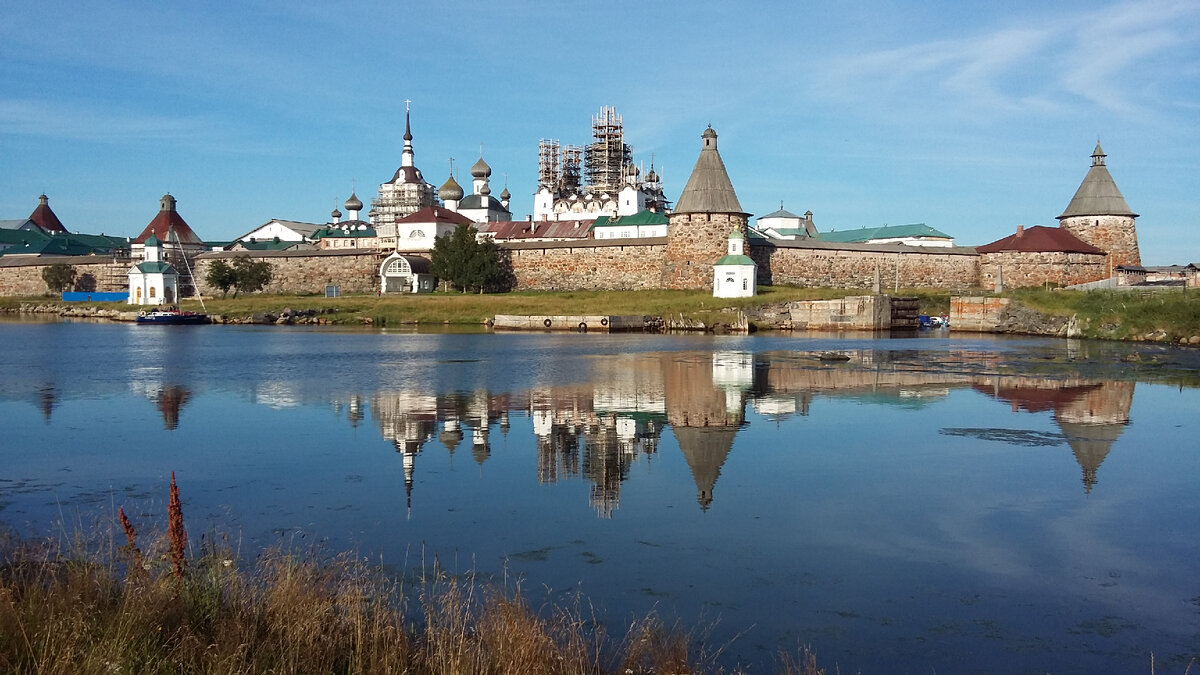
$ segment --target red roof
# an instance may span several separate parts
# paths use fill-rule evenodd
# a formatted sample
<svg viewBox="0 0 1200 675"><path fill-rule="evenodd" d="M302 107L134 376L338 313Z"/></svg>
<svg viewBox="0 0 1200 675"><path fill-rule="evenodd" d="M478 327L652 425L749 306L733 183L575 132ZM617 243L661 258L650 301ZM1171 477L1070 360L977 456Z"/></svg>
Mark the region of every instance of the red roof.
<svg viewBox="0 0 1200 675"><path fill-rule="evenodd" d="M396 223L425 223L434 222L451 223L456 225L467 224L471 224L475 222L462 215L444 208L436 206L429 206L421 209L407 216L396 220Z"/></svg>
<svg viewBox="0 0 1200 675"><path fill-rule="evenodd" d="M978 253L990 253L1014 251L1027 252L1062 252L1104 254L1102 250L1084 242L1067 230L1056 227L1035 226L1027 228L1018 229L1017 233L985 245L976 247Z"/></svg>
<svg viewBox="0 0 1200 675"><path fill-rule="evenodd" d="M479 224L480 231L494 234L495 239L499 241L507 241L529 239L582 239L590 236L590 229L595 220L523 221L495 221Z"/></svg>
<svg viewBox="0 0 1200 675"><path fill-rule="evenodd" d="M182 244L203 245L203 242L177 212L175 198L168 194L160 200L160 210L155 217L132 243L144 243L152 234L162 242L170 244L177 243Z"/></svg>
<svg viewBox="0 0 1200 675"><path fill-rule="evenodd" d="M68 233L68 231L48 205L48 197L43 193L39 198L39 203L29 218L34 224L47 233Z"/></svg>

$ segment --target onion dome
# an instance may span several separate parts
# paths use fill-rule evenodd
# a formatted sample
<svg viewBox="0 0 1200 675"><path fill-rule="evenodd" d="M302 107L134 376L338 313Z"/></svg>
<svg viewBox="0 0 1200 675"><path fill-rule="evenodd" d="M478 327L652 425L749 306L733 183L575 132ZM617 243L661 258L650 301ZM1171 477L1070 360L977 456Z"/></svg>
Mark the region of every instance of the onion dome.
<svg viewBox="0 0 1200 675"><path fill-rule="evenodd" d="M444 201L449 200L460 200L464 197L464 192L462 188L455 180L451 175L444 184L438 189L438 197Z"/></svg>
<svg viewBox="0 0 1200 675"><path fill-rule="evenodd" d="M485 178L490 177L492 172L490 167L481 157L471 168L470 173L475 178Z"/></svg>
<svg viewBox="0 0 1200 675"><path fill-rule="evenodd" d="M485 184L480 188L479 193L482 196L488 196L491 194L490 187Z"/></svg>
<svg viewBox="0 0 1200 675"><path fill-rule="evenodd" d="M363 204L352 191L351 197L345 202L344 207L349 211L361 211Z"/></svg>
<svg viewBox="0 0 1200 675"><path fill-rule="evenodd" d="M658 175L652 166L649 172L646 177L646 181L651 183L655 183L659 181Z"/></svg>
<svg viewBox="0 0 1200 675"><path fill-rule="evenodd" d="M501 200L508 200L512 197L509 191L505 186L500 195Z"/></svg>
<svg viewBox="0 0 1200 675"><path fill-rule="evenodd" d="M342 217L342 213L337 209L335 208L331 213L331 218L337 219Z"/></svg>

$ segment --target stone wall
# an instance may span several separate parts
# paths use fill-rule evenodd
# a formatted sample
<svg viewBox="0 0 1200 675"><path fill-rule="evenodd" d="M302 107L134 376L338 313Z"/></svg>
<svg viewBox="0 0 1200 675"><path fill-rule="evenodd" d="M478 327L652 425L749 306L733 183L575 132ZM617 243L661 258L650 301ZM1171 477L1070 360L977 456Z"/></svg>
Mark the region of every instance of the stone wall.
<svg viewBox="0 0 1200 675"><path fill-rule="evenodd" d="M658 238L635 240L590 240L586 242L557 242L500 244L502 263L510 267L515 290L579 290L596 289L619 290L639 290L660 288L667 240Z"/></svg>
<svg viewBox="0 0 1200 675"><path fill-rule="evenodd" d="M43 270L48 266L59 263L70 264L76 269L76 289L102 292L128 292L128 271L132 264L127 261L115 261L111 258L88 256L42 257L5 256L0 258L0 296L33 296L50 295L42 276ZM95 280L95 288L87 288L87 279Z"/></svg>
<svg viewBox="0 0 1200 675"><path fill-rule="evenodd" d="M855 288L873 289L878 274L880 290L921 287L964 289L979 287L978 255L973 248L938 249L927 247L905 247L899 251L897 245L839 244L799 241L766 242L752 239L749 254L758 265L758 282L765 285L783 284L810 287Z"/></svg>
<svg viewBox="0 0 1200 675"><path fill-rule="evenodd" d="M730 234L736 229L745 237L747 236L747 220L744 214L706 213L685 213L669 215L667 246L662 266L659 287L673 289L712 289L714 276L713 264L727 253Z"/></svg>
<svg viewBox="0 0 1200 675"><path fill-rule="evenodd" d="M216 259L230 262L235 257L247 257L268 262L272 267L272 281L263 292L283 294L324 294L326 284L338 285L342 293L372 293L379 289L379 268L385 255L374 251L341 251L213 252L201 254L194 263L195 275L201 294L210 296L218 292L206 283L207 270Z"/></svg>
<svg viewBox="0 0 1200 675"><path fill-rule="evenodd" d="M1101 280L1108 277L1107 256L1101 254L1005 251L1001 252L980 254L979 267L981 288L995 290L998 276L1005 288L1034 287L1049 283L1064 286Z"/></svg>
<svg viewBox="0 0 1200 675"><path fill-rule="evenodd" d="M1135 218L1131 216L1103 215L1101 216L1075 216L1064 218L1060 221L1060 227L1069 231L1083 241L1109 253L1109 265L1104 272L1106 277L1119 265L1141 266L1140 252L1137 239Z"/></svg>

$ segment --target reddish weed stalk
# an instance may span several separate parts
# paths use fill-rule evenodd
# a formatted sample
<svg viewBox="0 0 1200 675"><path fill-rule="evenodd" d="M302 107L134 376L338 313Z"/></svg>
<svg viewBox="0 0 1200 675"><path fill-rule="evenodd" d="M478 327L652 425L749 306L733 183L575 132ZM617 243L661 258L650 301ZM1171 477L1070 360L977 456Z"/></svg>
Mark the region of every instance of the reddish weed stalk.
<svg viewBox="0 0 1200 675"><path fill-rule="evenodd" d="M174 471L172 471L169 492L168 514L169 518L168 527L168 532L170 548L170 555L173 572L178 581L182 581L184 576L185 552L187 541L187 536L184 528L181 504L178 488L176 484Z"/></svg>
<svg viewBox="0 0 1200 675"><path fill-rule="evenodd" d="M136 543L136 530L133 525L129 520L121 507L118 512L120 522L133 557L134 566L132 574L137 575L143 571L144 565L143 555Z"/></svg>

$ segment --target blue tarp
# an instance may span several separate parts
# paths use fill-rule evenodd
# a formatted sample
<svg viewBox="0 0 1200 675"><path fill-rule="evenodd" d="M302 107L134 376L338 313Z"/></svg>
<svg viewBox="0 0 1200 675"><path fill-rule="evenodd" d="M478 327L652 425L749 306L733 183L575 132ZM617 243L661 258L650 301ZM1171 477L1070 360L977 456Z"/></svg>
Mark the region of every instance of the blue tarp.
<svg viewBox="0 0 1200 675"><path fill-rule="evenodd" d="M128 302L129 296L128 292L62 292L62 301L67 302Z"/></svg>

